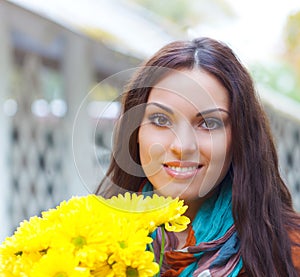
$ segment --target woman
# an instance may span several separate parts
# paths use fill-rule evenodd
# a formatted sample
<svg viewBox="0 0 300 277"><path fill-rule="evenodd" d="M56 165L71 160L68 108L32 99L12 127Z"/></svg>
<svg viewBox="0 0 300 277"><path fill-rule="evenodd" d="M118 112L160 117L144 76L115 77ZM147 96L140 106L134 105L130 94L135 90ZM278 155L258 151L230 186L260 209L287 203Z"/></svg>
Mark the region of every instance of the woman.
<svg viewBox="0 0 300 277"><path fill-rule="evenodd" d="M192 221L191 225L185 232L177 234L168 233L161 276L300 276L300 219L293 209L291 196L278 171L278 160L270 130L266 117L256 95L251 77L228 46L209 38L200 38L192 41L180 41L171 43L162 48L139 69L132 79L124 95L122 115L119 120L112 160L107 175L99 187L98 193L109 195L128 190L133 191L153 192L166 196L178 196L189 205L188 214ZM161 244L161 230L154 235L154 247L157 255Z"/></svg>

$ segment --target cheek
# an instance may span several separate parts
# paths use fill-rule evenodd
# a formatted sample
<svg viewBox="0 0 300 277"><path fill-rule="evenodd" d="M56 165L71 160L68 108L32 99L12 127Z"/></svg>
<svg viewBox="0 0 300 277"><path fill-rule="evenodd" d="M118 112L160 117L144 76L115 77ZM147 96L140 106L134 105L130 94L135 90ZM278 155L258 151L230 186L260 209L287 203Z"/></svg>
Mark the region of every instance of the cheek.
<svg viewBox="0 0 300 277"><path fill-rule="evenodd" d="M155 174L161 167L164 160L167 145L167 141L162 140L163 136L159 136L154 132L150 132L145 128L141 128L138 136L139 146L139 151L141 164L147 176Z"/></svg>
<svg viewBox="0 0 300 277"><path fill-rule="evenodd" d="M231 136L229 131L225 132L225 133L211 137L206 143L205 147L201 148L204 149L201 156L205 155L206 159L208 163L208 167L204 178L205 182L208 186L212 186L214 184L218 184L225 176L230 166L232 157L231 148Z"/></svg>
<svg viewBox="0 0 300 277"><path fill-rule="evenodd" d="M225 150L226 159L226 163L229 163L230 164L232 160L232 141L231 130L228 130L226 133L226 140L225 145L226 149Z"/></svg>
<svg viewBox="0 0 300 277"><path fill-rule="evenodd" d="M220 162L221 163L223 159L224 162L231 158L231 134L230 130L225 130L227 131L223 133L216 136L213 136L210 141L211 145L210 144L211 154L211 160L215 160Z"/></svg>
<svg viewBox="0 0 300 277"><path fill-rule="evenodd" d="M212 163L217 163L220 167L223 164L227 163L231 158L231 154L230 147L228 147L227 143L222 143L218 144L220 145L214 144L211 150L211 154L210 158Z"/></svg>
<svg viewBox="0 0 300 277"><path fill-rule="evenodd" d="M206 195L222 181L226 175L230 167L231 161L231 152L225 147L215 147L211 154L208 166L204 176L201 182L198 182L202 184L201 185L199 189L198 194L199 197L203 197Z"/></svg>
<svg viewBox="0 0 300 277"><path fill-rule="evenodd" d="M164 145L158 142L151 140L147 140L149 141L143 141L139 143L140 147L140 158L142 165L148 164L150 163L157 162L160 157L164 156L166 150L165 149Z"/></svg>

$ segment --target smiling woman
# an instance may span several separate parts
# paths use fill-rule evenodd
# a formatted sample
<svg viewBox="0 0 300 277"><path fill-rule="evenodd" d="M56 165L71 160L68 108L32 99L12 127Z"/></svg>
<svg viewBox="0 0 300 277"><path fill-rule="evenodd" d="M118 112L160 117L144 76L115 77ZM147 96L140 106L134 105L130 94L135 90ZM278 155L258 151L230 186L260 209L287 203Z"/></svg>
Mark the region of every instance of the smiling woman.
<svg viewBox="0 0 300 277"><path fill-rule="evenodd" d="M300 216L294 212L290 194L279 173L277 156L269 126L262 108L255 93L251 77L229 47L220 42L207 38L200 38L192 41L179 41L168 44L160 50L141 67L133 77L124 94L123 111L118 123L111 163L106 176L99 186L97 193L107 196L128 191L140 192L145 195L154 193L165 196L179 197L189 205L187 213L191 220L188 230L175 234L159 230L153 234L153 248L158 260L162 245L166 248L160 276L299 276L300 272L299 256L300 252ZM167 239L165 246L161 241L165 234Z"/></svg>

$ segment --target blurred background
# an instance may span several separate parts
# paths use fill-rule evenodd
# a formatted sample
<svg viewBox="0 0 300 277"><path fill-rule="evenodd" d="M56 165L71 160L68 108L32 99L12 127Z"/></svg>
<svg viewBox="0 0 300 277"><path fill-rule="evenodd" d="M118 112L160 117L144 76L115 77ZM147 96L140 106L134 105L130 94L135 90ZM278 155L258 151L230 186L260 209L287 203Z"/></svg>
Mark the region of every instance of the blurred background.
<svg viewBox="0 0 300 277"><path fill-rule="evenodd" d="M110 156L113 125L120 108L118 97L132 73L132 69L168 42L179 39L190 39L200 36L209 36L223 41L233 48L252 75L271 122L279 153L282 176L287 181L293 196L295 208L300 212L300 2L292 0L164 0L160 1L146 0L55 0L48 1L29 0L0 1L0 185L0 241L13 232L19 222L56 205L74 195L83 195L93 192L107 168Z"/></svg>

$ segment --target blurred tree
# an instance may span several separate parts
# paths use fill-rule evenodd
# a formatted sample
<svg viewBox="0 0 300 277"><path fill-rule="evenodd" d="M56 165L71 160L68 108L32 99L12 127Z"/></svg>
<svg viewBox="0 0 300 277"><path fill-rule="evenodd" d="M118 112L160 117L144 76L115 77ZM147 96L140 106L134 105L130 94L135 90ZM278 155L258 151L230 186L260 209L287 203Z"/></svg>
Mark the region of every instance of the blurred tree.
<svg viewBox="0 0 300 277"><path fill-rule="evenodd" d="M141 6L162 18L166 19L171 22L176 24L179 28L184 30L192 26L194 26L202 22L206 22L207 23L222 19L222 18L235 16L235 15L230 5L224 0L162 0L158 1L148 0L129 0Z"/></svg>
<svg viewBox="0 0 300 277"><path fill-rule="evenodd" d="M297 89L298 87L297 93L300 100L300 11L298 11L287 18L286 24L284 30L285 51L284 56L286 60L291 66L294 69L296 77L295 79L297 84Z"/></svg>
<svg viewBox="0 0 300 277"><path fill-rule="evenodd" d="M265 87L275 92L283 94L300 102L299 86L297 83L297 77L295 71L290 64L282 60L275 60L267 64L257 63L250 65L250 71L256 83L261 87Z"/></svg>
<svg viewBox="0 0 300 277"><path fill-rule="evenodd" d="M285 95L295 100L300 102L300 11L288 16L283 31L283 36L284 50L282 54L271 62L264 64L257 63L251 65L251 72L256 82L260 85Z"/></svg>
<svg viewBox="0 0 300 277"><path fill-rule="evenodd" d="M117 99L120 93L117 88L112 85L105 83L98 83L93 85L91 90L89 94L89 99L93 101L113 101Z"/></svg>
<svg viewBox="0 0 300 277"><path fill-rule="evenodd" d="M294 14L293 14L288 17L284 32L285 36L286 50L286 55L290 62L298 69L298 70L300 74L300 11Z"/></svg>

